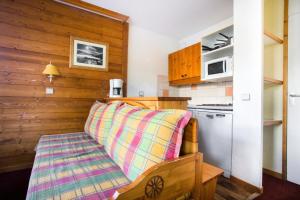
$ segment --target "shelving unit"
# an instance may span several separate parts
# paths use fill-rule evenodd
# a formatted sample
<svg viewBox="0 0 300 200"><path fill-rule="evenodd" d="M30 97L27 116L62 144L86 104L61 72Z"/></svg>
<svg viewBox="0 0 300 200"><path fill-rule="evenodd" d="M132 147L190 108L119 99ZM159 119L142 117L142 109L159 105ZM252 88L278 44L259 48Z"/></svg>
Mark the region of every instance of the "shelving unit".
<svg viewBox="0 0 300 200"><path fill-rule="evenodd" d="M205 62L223 57L233 57L233 54L234 44L232 43L228 45L214 50L208 51L206 51L202 50L202 66L205 66ZM221 33L229 37L233 37L234 33L234 29L233 25L230 25L215 32L205 36L202 39L202 44L203 46L207 46L211 48L214 48L216 43L219 42L225 38L218 33ZM232 80L232 76L223 79L213 80L207 80L205 81L213 82L226 81L230 81ZM204 67L203 67L201 72L202 80L206 80L204 78L205 71Z"/></svg>
<svg viewBox="0 0 300 200"><path fill-rule="evenodd" d="M263 171L278 178L286 179L286 144L287 100L287 50L288 28L288 0L265 0L264 13L265 20L264 22L265 26L264 37L264 58L265 62L264 75L265 73L264 82L265 87L264 94L264 141L264 152Z"/></svg>

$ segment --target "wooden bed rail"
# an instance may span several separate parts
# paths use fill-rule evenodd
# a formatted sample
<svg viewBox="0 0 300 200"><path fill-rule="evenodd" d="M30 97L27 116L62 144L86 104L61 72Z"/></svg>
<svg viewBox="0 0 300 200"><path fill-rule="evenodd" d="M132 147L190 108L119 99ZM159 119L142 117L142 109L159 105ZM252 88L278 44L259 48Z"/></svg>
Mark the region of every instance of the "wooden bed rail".
<svg viewBox="0 0 300 200"><path fill-rule="evenodd" d="M191 118L188 123L184 130L181 149L180 155L184 155L198 152L198 123L197 119L193 118Z"/></svg>
<svg viewBox="0 0 300 200"><path fill-rule="evenodd" d="M152 167L145 172L138 178L132 183L117 190L111 199L112 200L142 199L161 199L165 200L170 199L175 199L187 193L191 193L194 200L195 199L200 199L200 196L202 188L202 174L203 156L200 152L192 154L186 155L170 161L166 161Z"/></svg>

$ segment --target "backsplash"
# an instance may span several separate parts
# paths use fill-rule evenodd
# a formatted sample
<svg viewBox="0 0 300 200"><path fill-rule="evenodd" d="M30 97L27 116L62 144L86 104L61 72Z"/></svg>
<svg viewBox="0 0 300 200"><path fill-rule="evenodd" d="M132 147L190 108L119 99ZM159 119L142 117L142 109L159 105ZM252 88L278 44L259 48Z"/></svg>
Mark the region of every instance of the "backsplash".
<svg viewBox="0 0 300 200"><path fill-rule="evenodd" d="M173 87L169 85L168 76L164 75L158 75L157 78L157 96L172 96L174 97L179 96L179 91L177 87Z"/></svg>
<svg viewBox="0 0 300 200"><path fill-rule="evenodd" d="M231 82L210 83L204 83L196 85L188 86L182 86L178 88L178 95L184 97L192 97L192 99L193 100L189 101L189 104L224 104L232 103L233 100L232 95L232 82L230 81Z"/></svg>
<svg viewBox="0 0 300 200"><path fill-rule="evenodd" d="M192 100L188 102L193 105L202 104L227 104L233 102L232 93L232 81L225 82L211 83L203 83L196 85L192 85L176 87L169 86L168 77L164 75L157 75L157 96L173 96L188 97L192 97Z"/></svg>

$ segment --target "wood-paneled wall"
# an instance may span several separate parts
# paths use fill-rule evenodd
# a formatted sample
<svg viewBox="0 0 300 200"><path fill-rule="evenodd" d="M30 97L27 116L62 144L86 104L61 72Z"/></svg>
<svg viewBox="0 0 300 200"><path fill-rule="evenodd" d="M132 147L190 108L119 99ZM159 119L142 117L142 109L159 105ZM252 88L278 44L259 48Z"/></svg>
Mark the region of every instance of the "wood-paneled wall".
<svg viewBox="0 0 300 200"><path fill-rule="evenodd" d="M109 89L109 79L118 78L127 79L127 62L128 24L124 23L49 0L0 0L0 172L15 170L31 166L34 158L34 148L40 136L44 134L55 134L82 131L91 104L97 99L106 97ZM109 44L109 72L104 72L69 68L70 35L87 39L103 41ZM62 76L54 78L54 82L50 84L48 79L41 73L50 60L57 66ZM50 96L45 95L46 86L53 86L54 94Z"/></svg>

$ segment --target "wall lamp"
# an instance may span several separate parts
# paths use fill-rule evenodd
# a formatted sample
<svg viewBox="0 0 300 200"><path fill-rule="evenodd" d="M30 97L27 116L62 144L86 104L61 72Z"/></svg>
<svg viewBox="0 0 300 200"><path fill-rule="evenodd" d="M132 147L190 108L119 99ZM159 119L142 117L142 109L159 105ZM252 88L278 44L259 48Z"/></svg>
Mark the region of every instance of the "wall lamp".
<svg viewBox="0 0 300 200"><path fill-rule="evenodd" d="M51 83L54 76L58 76L60 75L59 71L58 71L56 66L51 63L51 62L50 60L50 64L46 65L46 66L43 72L44 75L48 75L48 77L50 81L50 83Z"/></svg>

